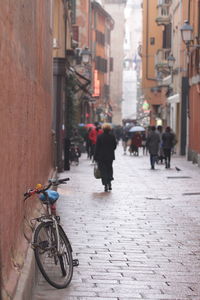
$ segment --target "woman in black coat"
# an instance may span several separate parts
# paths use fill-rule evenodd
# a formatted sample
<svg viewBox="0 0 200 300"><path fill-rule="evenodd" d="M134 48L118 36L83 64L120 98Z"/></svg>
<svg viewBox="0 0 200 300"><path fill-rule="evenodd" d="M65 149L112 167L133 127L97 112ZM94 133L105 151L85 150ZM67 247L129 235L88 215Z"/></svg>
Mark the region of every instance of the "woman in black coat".
<svg viewBox="0 0 200 300"><path fill-rule="evenodd" d="M112 189L111 184L112 179L113 181L113 169L112 165L115 158L115 156L114 152L116 148L117 144L116 140L114 136L111 131L111 127L110 124L105 123L102 127L103 131L103 133L98 136L95 148L94 160L97 161L101 174L102 184L104 185L105 189L106 192Z"/></svg>

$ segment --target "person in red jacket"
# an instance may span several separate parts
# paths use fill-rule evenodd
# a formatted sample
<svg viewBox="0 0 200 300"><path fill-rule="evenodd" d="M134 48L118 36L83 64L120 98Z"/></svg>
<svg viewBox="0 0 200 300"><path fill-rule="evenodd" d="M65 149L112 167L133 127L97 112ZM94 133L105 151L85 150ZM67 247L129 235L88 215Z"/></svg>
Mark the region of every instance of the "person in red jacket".
<svg viewBox="0 0 200 300"><path fill-rule="evenodd" d="M93 158L95 150L96 140L97 142L97 136L103 133L103 132L99 123L97 122L94 123L95 126L89 133L88 137L91 142L91 157Z"/></svg>
<svg viewBox="0 0 200 300"><path fill-rule="evenodd" d="M139 147L141 147L142 143L142 138L139 132L138 132L134 133L134 134L131 140L131 144L130 149L131 147L131 153L134 155L139 156Z"/></svg>

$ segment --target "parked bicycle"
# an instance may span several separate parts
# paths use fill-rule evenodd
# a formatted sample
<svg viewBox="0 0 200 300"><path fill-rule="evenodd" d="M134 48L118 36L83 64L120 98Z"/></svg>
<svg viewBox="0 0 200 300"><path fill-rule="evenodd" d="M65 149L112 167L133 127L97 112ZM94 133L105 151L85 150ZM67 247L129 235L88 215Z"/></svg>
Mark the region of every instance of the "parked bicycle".
<svg viewBox="0 0 200 300"><path fill-rule="evenodd" d="M79 159L81 155L81 153L80 149L76 144L72 143L70 149L69 157L70 163L71 165L74 162L78 167L79 161Z"/></svg>
<svg viewBox="0 0 200 300"><path fill-rule="evenodd" d="M60 224L60 217L56 214L55 207L55 203L59 197L59 193L55 191L50 189L51 186L57 186L64 183L70 179L65 177L64 179L54 180L49 180L49 184L45 187L40 184L37 185L35 189L30 189L24 194L25 200L33 195L38 194L40 200L45 206L45 213L38 218L34 219L39 223L35 230L33 235L32 248L33 248L37 264L43 276L49 284L58 289L62 289L67 287L72 280L73 272L73 267L78 265L79 263L77 259L73 259L72 254L72 248L69 240L63 229Z"/></svg>

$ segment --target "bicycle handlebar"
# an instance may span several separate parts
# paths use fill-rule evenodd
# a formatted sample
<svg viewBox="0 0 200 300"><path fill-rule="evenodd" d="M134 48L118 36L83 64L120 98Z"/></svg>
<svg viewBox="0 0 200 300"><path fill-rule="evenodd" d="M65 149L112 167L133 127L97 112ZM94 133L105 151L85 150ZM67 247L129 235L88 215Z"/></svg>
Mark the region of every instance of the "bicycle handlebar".
<svg viewBox="0 0 200 300"><path fill-rule="evenodd" d="M61 179L49 179L49 184L45 187L41 189L36 188L34 189L30 189L25 193L24 194L25 199L23 200L25 200L33 195L37 193L38 194L43 193L47 190L52 186L57 186L61 184L63 184L70 180L70 178L65 178Z"/></svg>

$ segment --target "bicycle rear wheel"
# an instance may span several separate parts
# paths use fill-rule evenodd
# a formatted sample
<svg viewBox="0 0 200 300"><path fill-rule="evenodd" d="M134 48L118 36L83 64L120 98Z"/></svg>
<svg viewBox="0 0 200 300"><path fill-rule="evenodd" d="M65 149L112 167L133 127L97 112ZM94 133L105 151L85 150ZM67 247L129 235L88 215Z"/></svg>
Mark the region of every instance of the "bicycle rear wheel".
<svg viewBox="0 0 200 300"><path fill-rule="evenodd" d="M40 223L35 232L34 237L34 250L36 261L41 272L43 276L49 284L58 289L66 288L71 281L73 273L73 264L72 251L71 246L68 239L60 225L58 228L59 229L60 247L60 253L58 253L57 248L57 241L56 232L52 222L46 222L44 223Z"/></svg>

